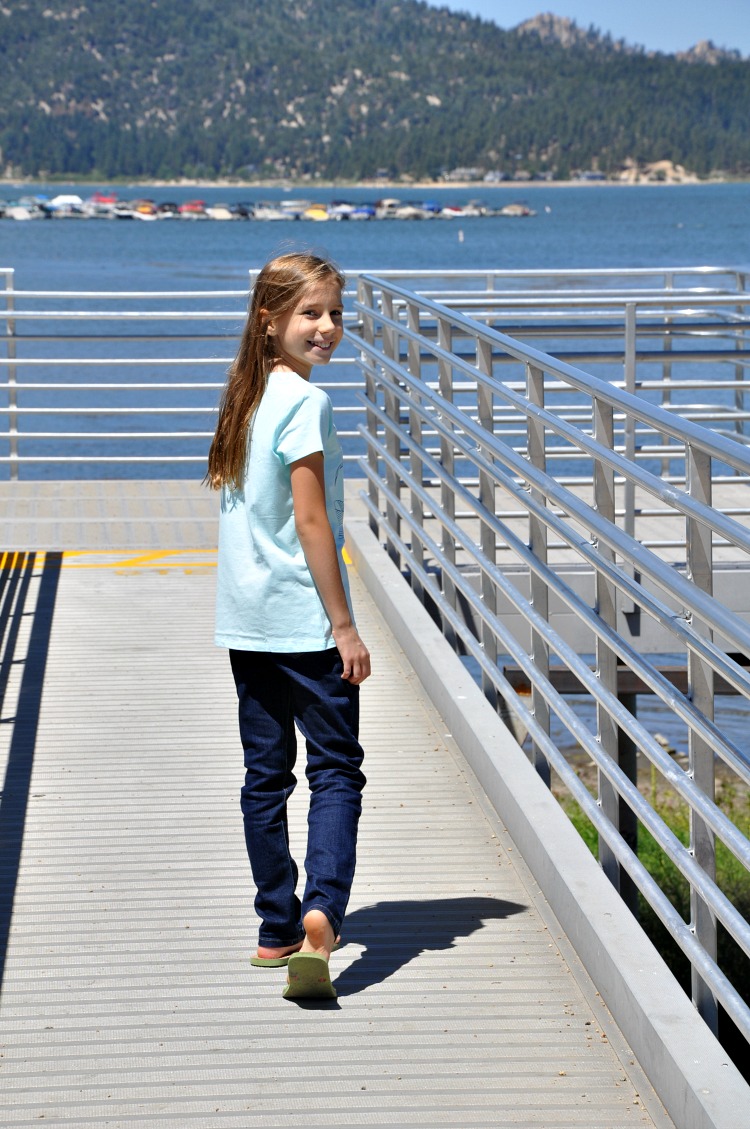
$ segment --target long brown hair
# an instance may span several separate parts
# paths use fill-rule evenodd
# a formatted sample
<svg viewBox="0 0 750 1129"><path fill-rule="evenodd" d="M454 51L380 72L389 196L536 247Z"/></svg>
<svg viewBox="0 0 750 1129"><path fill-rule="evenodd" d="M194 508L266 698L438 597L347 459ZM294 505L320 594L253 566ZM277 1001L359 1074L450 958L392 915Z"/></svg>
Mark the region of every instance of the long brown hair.
<svg viewBox="0 0 750 1129"><path fill-rule="evenodd" d="M341 271L330 261L306 252L296 252L279 256L267 263L259 273L251 297L248 315L237 354L228 372L228 378L222 394L216 431L209 452L207 473L204 480L211 488L219 489L225 485L238 491L243 487L247 453L247 439L253 416L265 390L269 374L278 358L275 348L275 337L266 333L268 324L293 308L303 292L332 278L344 289L345 278Z"/></svg>

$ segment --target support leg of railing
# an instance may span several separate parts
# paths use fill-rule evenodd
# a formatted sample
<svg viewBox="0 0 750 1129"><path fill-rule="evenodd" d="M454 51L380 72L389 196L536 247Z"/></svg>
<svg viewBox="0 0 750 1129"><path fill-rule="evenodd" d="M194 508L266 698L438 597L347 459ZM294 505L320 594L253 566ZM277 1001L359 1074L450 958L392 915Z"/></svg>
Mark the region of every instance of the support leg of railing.
<svg viewBox="0 0 750 1129"><path fill-rule="evenodd" d="M609 522L615 523L615 497L614 472L598 459L594 464L593 480L594 504L598 513ZM595 581L595 598L597 615L609 626L617 629L617 590L615 584L597 570ZM597 674L602 686L614 696L618 693L617 654L598 637L595 644ZM615 762L619 760L619 727L611 714L603 704L597 703L597 733L603 752ZM614 445L614 424L612 406L595 396L593 400L594 434L597 442L611 450ZM604 772L598 771L598 800L603 812L614 826L620 830L621 812L620 797ZM599 846L599 858L604 872L618 890L622 889L621 869L614 854L600 837ZM614 561L614 552L606 545L600 543L597 549L604 561Z"/></svg>
<svg viewBox="0 0 750 1129"><path fill-rule="evenodd" d="M455 458L454 443L441 435L440 442L440 459L445 472L445 480L441 483L440 494L440 502L442 510L451 519L455 519L455 495L448 482L454 476ZM438 384L441 397L449 403L453 401L453 370L449 361L440 358L438 362ZM452 350L452 326L450 320L439 316L437 326L437 339L439 348L449 354ZM441 545L446 561L454 566L456 561L456 549L455 540L448 530L443 526L441 538ZM448 605L455 610L457 605L455 585L447 575L443 574L442 581L443 595ZM456 637L450 628L444 625L444 633L452 646L456 647Z"/></svg>
<svg viewBox="0 0 750 1129"><path fill-rule="evenodd" d="M419 342L409 338L408 345L408 369L416 378L421 380L421 348ZM411 408L409 412L410 435L416 445L421 449L423 438L423 413ZM416 527L421 530L424 525L424 509L419 496L413 489L410 493L410 512ZM410 456L410 480L420 486L423 482L423 464L417 450L412 449ZM420 328L419 307L415 301L407 304L407 325L415 333L419 333ZM417 565L423 568L425 563L423 545L419 537L414 536L412 540L412 551ZM414 576L411 584L419 600L423 603L423 588Z"/></svg>
<svg viewBox="0 0 750 1129"><path fill-rule="evenodd" d="M688 576L699 590L712 594L712 529L689 517L686 521L686 553ZM688 695L696 708L708 719L714 720L714 678L712 669L691 650L688 655ZM715 796L715 770L713 750L691 730L689 737L689 770L695 782L712 801ZM711 457L689 444L686 453L688 490L691 496L708 506L712 504ZM691 807L690 818L690 848L696 860L711 878L715 879L716 868L714 832ZM691 888L691 928L704 949L714 961L717 955L717 925L714 913L695 890ZM718 1028L718 1006L715 996L693 968L692 975L693 1002L715 1034ZM694 631L710 637L711 629L693 616L692 625Z"/></svg>
<svg viewBox="0 0 750 1129"><path fill-rule="evenodd" d="M617 757L619 766L627 777L637 786L638 776L637 748L634 742L623 730L618 729ZM636 815L621 796L618 803L619 813L619 830L623 839L633 852L637 854L638 842L638 821ZM620 866L619 881L620 896L634 916L638 917L639 905L637 887L628 873ZM618 692L619 701L633 716L637 718L637 694L627 692Z"/></svg>
<svg viewBox="0 0 750 1129"><path fill-rule="evenodd" d="M527 416L527 447L529 460L534 467L542 472L546 471L545 429L542 423L533 416ZM529 547L536 558L546 565L548 557L548 530L546 524L530 512L529 517ZM534 365L526 364L526 392L529 403L544 409L544 372ZM549 594L547 585L535 572L530 573L530 594L532 606L545 620L549 620ZM545 678L549 676L549 644L532 628L530 643L530 655L536 667ZM550 732L550 713L548 703L537 687L533 685L531 698L532 710L535 719L546 734ZM550 767L540 748L534 742L531 753L532 761L537 771L549 787L550 781ZM531 494L539 504L546 505L546 500L542 492L532 488Z"/></svg>
<svg viewBox="0 0 750 1129"><path fill-rule="evenodd" d="M636 355L637 333L637 311L635 303L626 303L625 308L625 345L624 372L625 390L635 396L637 388L637 368ZM635 483L627 477L624 484L624 507L623 528L628 535L635 537ZM626 415L624 423L624 455L630 461L635 461L635 438L636 420L630 415ZM636 608L631 600L622 599L622 611L626 614L633 612ZM635 576L635 570L630 565L624 565L631 576Z"/></svg>
<svg viewBox="0 0 750 1129"><path fill-rule="evenodd" d="M400 462L401 449L398 431L400 427L400 402L398 396L391 391L386 391L384 397L386 413L395 425L395 429L390 429L386 437L386 447L395 462ZM396 361L400 360L400 341L396 330L389 326L383 325L383 351L385 356ZM401 477L390 467L386 467L386 485L393 495L400 498L401 488ZM387 501L386 506L386 514L389 527L400 536L400 516L395 508ZM384 291L381 296L384 315L391 320L394 315L394 304L392 296ZM401 565L400 555L395 543L387 537L387 551L391 559L400 569Z"/></svg>
<svg viewBox="0 0 750 1129"><path fill-rule="evenodd" d="M478 420L483 429L490 434L494 434L494 397L488 383L480 375L477 381L477 410ZM495 512L495 479L487 471L479 470L479 500L481 505L494 516ZM496 536L493 528L480 519L480 543L484 558L494 566L497 558ZM480 374L492 377L492 345L479 337L476 342L476 363ZM497 609L496 586L483 569L481 576L481 595L486 608L494 615ZM496 665L498 653L496 635L486 623L481 624L481 638L483 650L492 663ZM493 681L483 671L482 684L484 694L496 709L498 705L498 695Z"/></svg>
<svg viewBox="0 0 750 1129"><path fill-rule="evenodd" d="M366 411L366 428L374 439L377 434L377 417L368 405L377 405L377 387L373 362L369 360L363 366L365 377L365 392L368 404ZM374 511L380 513L378 485L378 459L375 444L368 444L367 459L370 474L368 484L368 496ZM361 279L358 282L358 302L369 311L373 311L374 289L372 284ZM375 338L374 321L371 313L363 313L362 318L362 335L365 342L372 345ZM378 522L371 511L368 520L370 528L375 536L379 537Z"/></svg>

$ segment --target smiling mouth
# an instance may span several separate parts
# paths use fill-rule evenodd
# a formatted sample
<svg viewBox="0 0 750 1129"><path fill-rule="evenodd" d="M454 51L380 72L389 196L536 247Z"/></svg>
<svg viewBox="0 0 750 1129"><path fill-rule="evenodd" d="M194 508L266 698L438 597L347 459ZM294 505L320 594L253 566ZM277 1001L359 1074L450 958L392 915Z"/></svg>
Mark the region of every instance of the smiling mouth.
<svg viewBox="0 0 750 1129"><path fill-rule="evenodd" d="M310 341L309 344L313 347L325 351L329 350L332 346L332 342L326 342Z"/></svg>

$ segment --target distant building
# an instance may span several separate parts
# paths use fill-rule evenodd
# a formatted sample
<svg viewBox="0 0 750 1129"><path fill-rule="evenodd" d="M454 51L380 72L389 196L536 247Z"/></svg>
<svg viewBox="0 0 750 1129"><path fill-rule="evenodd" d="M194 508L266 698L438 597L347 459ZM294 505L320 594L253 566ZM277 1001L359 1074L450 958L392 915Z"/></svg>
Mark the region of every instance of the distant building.
<svg viewBox="0 0 750 1129"><path fill-rule="evenodd" d="M443 173L442 178L447 181L476 181L480 180L484 177L485 169L478 167L458 167Z"/></svg>

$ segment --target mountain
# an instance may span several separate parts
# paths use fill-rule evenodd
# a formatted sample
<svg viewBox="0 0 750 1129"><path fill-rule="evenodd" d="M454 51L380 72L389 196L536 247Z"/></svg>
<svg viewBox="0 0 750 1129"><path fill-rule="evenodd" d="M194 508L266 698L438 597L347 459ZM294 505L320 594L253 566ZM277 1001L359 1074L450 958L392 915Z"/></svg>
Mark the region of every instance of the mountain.
<svg viewBox="0 0 750 1129"><path fill-rule="evenodd" d="M628 165L667 160L703 175L719 169L738 175L750 172L750 62L709 52L705 59L652 55L548 14L508 32L489 22L411 0L338 0L335 5L299 0L56 0L0 0L0 170L9 175L89 175L93 177L262 176L359 179L380 175L434 176L458 167L567 177L574 170L595 168L612 175Z"/></svg>
<svg viewBox="0 0 750 1129"><path fill-rule="evenodd" d="M678 53L674 56L680 60L696 63L706 63L712 65L716 65L726 61L740 61L742 57L740 52L736 50L729 50L715 46L711 40L704 40L699 42L687 51Z"/></svg>
<svg viewBox="0 0 750 1129"><path fill-rule="evenodd" d="M604 35L596 28L582 29L576 22L566 17L559 17L551 13L542 13L523 22L514 29L518 35L536 35L543 43L555 43L565 48L582 47L601 53L607 51L632 53L639 53L644 49L627 45L624 40L613 41L609 35Z"/></svg>
<svg viewBox="0 0 750 1129"><path fill-rule="evenodd" d="M647 51L644 47L629 44L623 39L615 40L595 27L581 28L573 20L550 13L542 13L521 23L514 29L517 34L536 34L542 42L558 44L566 48L575 47L585 47L592 51L656 55L655 51ZM726 61L742 61L742 56L739 51L718 47L710 40L704 40L691 47L688 51L675 53L674 58L682 61L715 64Z"/></svg>

